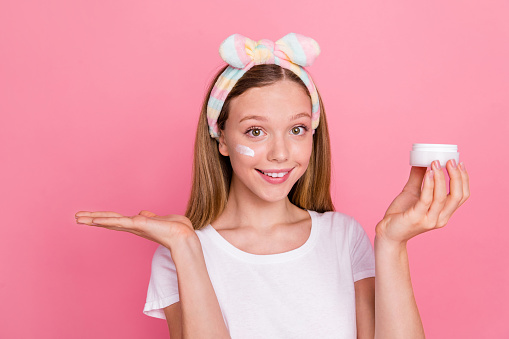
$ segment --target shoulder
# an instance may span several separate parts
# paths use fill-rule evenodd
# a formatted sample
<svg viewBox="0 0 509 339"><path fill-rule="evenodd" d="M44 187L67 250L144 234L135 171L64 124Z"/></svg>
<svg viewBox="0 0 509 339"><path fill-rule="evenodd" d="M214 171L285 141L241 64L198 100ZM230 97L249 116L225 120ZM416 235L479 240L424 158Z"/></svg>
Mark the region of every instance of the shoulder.
<svg viewBox="0 0 509 339"><path fill-rule="evenodd" d="M358 225L360 226L359 222L352 216L342 212L336 211L327 211L322 213L310 210L310 211L321 225L329 225L336 228L347 228L354 227Z"/></svg>
<svg viewBox="0 0 509 339"><path fill-rule="evenodd" d="M339 211L329 211L321 213L313 211L312 210L313 216L322 232L329 232L329 234L337 239L349 239L350 242L362 236L366 233L362 225L357 220L357 219L350 215Z"/></svg>

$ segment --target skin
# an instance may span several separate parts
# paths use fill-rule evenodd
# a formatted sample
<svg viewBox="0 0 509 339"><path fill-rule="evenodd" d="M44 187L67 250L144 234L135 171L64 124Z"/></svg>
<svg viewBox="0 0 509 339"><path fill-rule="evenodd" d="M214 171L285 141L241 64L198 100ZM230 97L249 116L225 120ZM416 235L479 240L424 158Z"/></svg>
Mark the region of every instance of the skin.
<svg viewBox="0 0 509 339"><path fill-rule="evenodd" d="M454 160L449 160L446 165L446 169L450 178L450 194L447 193L445 174L438 161L434 161L430 170L423 167L412 167L410 176L401 193L393 200L385 214L383 219L377 226L377 236L386 241L401 245L417 235L431 230L444 227L448 222L453 214L470 196L469 177L462 162L458 167ZM423 180L426 174L429 180Z"/></svg>
<svg viewBox="0 0 509 339"><path fill-rule="evenodd" d="M263 238L278 239L277 235L287 235L289 231L298 232L300 241L305 241L309 235L309 214L290 203L287 196L294 184L306 172L312 148L311 102L305 91L293 82L283 81L270 86L250 89L232 101L230 115L220 136L218 148L221 154L229 157L234 171L227 205L223 213L212 224L215 229L233 229L244 238L254 243ZM465 202L470 195L468 174L464 168L449 160L446 169L450 178L448 195L444 170L433 164L430 169L412 166L408 181L399 195L393 200L383 218L376 226L375 251L377 278L367 278L355 282L358 338L424 338L424 332L413 294L406 250L407 241L419 234L445 226L457 208ZM171 248L182 238L196 236L188 218L178 215L159 216L146 210L135 216L124 216L115 212L95 212L81 211L75 214L77 223L132 233ZM293 168L287 181L277 185L267 183L256 169L277 169ZM243 155L234 149L238 144L254 149L254 157ZM241 121L245 116L260 116L258 120ZM294 121L290 119L299 113L304 113ZM277 251L289 245L284 243ZM251 126L256 129L246 132ZM392 324L404 324L397 327Z"/></svg>
<svg viewBox="0 0 509 339"><path fill-rule="evenodd" d="M448 195L444 169L440 168L438 161L434 161L430 169L419 167L412 167L409 178L401 193L391 203L383 218L376 226L375 247L376 274L375 293L375 338L425 338L424 330L415 300L411 283L407 249L407 241L419 234L444 227L448 222L453 214L470 196L469 177L462 162L458 167L454 160L449 160L446 165L446 169L450 178ZM363 338L374 338L370 335Z"/></svg>
<svg viewBox="0 0 509 339"><path fill-rule="evenodd" d="M291 81L282 81L270 86L250 89L231 102L229 115L219 139L219 152L224 156L229 156L233 172L228 202L223 213L211 225L217 229L239 230L243 237L250 238L253 243L257 238L277 233L291 225L299 224L303 228L303 221L310 220L309 214L290 203L287 196L294 184L304 173L308 166L313 144L311 124L311 101L304 90ZM267 182L257 170L282 169L293 168L285 182L276 185ZM254 150L254 157L247 156L236 151L236 146L240 144ZM242 120L251 116L257 116L258 118ZM300 115L297 119L293 119L296 115Z"/></svg>

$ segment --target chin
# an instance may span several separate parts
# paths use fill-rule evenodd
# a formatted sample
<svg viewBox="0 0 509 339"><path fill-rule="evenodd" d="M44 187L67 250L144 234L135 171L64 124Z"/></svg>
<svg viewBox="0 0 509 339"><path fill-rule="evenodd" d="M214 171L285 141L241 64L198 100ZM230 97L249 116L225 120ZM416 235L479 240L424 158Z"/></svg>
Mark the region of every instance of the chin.
<svg viewBox="0 0 509 339"><path fill-rule="evenodd" d="M286 195L278 196L265 197L264 200L268 202L278 202L287 198L289 191Z"/></svg>
<svg viewBox="0 0 509 339"><path fill-rule="evenodd" d="M292 185L288 191L284 191L276 189L272 190L268 189L262 192L259 192L262 194L257 194L259 198L265 201L270 202L278 202L287 198L293 185Z"/></svg>

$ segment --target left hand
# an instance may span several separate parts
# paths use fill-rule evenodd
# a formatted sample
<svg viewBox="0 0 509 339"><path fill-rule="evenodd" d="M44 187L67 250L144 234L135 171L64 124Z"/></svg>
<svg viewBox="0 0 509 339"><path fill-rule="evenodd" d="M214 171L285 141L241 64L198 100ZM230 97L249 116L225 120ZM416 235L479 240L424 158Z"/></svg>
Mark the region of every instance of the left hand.
<svg viewBox="0 0 509 339"><path fill-rule="evenodd" d="M447 190L444 171L437 166L438 160L432 163L433 176L429 176L430 171L423 167L412 167L408 181L399 195L393 200L384 217L376 226L376 234L378 238L397 244L404 244L413 237L430 230L444 227L458 207L462 205L470 196L469 179L467 172L453 165L453 161L449 160L446 165L450 180L450 194L447 194ZM424 184L421 188L424 177Z"/></svg>

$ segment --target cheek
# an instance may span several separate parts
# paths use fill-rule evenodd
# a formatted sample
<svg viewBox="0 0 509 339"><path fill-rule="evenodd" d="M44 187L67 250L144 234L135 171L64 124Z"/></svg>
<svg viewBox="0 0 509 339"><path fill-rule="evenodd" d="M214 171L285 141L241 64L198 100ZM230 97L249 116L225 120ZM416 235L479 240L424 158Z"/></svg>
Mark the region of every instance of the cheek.
<svg viewBox="0 0 509 339"><path fill-rule="evenodd" d="M247 145L248 144L244 144L238 143L235 148L236 157L243 160L245 162L249 162L256 163L266 155L267 151L267 143L255 143Z"/></svg>
<svg viewBox="0 0 509 339"><path fill-rule="evenodd" d="M250 147L239 144L237 144L235 148L236 151L241 154L250 157L254 157L255 155L255 151L252 149Z"/></svg>
<svg viewBox="0 0 509 339"><path fill-rule="evenodd" d="M237 172L243 168L248 167L253 167L258 161L258 159L262 152L257 151L254 147L241 144L236 144L232 152L230 152L230 161L233 169Z"/></svg>
<svg viewBox="0 0 509 339"><path fill-rule="evenodd" d="M236 143L233 152L230 152L230 158L232 162L232 166L234 169L242 166L248 166L252 167L260 164L260 161L264 160L269 149L268 143L261 143L246 145L240 143ZM309 143L298 142L289 145L290 149L289 149L292 158L303 165L309 162L312 150L312 138Z"/></svg>
<svg viewBox="0 0 509 339"><path fill-rule="evenodd" d="M295 148L293 149L293 153L295 157L295 160L301 164L302 165L307 167L308 163L309 163L312 151L313 144L312 143L312 138L310 143L303 143L295 144Z"/></svg>

